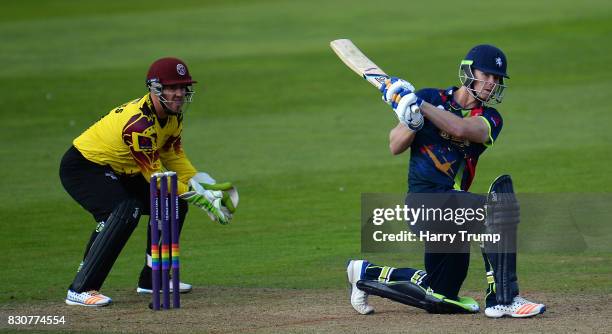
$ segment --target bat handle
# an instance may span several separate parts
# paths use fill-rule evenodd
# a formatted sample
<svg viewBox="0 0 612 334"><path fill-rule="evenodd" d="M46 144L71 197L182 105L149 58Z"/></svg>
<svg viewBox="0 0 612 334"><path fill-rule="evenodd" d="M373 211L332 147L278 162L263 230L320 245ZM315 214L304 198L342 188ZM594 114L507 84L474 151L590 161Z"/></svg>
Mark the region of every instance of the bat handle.
<svg viewBox="0 0 612 334"><path fill-rule="evenodd" d="M420 113L420 108L416 105L412 105L411 107L411 111L414 113Z"/></svg>

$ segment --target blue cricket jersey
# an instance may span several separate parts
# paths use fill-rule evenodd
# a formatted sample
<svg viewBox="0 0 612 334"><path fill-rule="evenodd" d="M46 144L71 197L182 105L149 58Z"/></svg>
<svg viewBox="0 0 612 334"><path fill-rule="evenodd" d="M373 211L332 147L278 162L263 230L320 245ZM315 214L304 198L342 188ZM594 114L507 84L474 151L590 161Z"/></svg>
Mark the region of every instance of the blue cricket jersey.
<svg viewBox="0 0 612 334"><path fill-rule="evenodd" d="M482 117L489 126L489 139L485 144L471 142L454 138L444 131L438 128L426 118L423 128L417 133L411 145L411 149L408 180L409 192L442 192L452 190L460 190L467 191L473 181L479 156L484 152L487 147L492 145L500 133L503 123L501 115L493 108L481 105L471 109L464 109L455 102L452 95L459 88L451 87L444 90L430 88L417 91L417 96L435 106L441 106L445 109L439 112L450 112L460 117Z"/></svg>

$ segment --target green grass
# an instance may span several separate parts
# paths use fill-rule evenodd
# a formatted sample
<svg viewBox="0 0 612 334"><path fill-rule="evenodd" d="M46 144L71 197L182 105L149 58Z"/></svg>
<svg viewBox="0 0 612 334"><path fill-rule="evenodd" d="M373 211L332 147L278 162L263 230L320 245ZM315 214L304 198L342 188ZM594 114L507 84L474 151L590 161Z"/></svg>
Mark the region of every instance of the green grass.
<svg viewBox="0 0 612 334"><path fill-rule="evenodd" d="M587 1L578 6L570 1L471 2L469 8L449 0L443 10L427 2L409 5L400 1L361 3L346 1L223 1L185 1L170 7L167 2L136 1L124 2L31 1L7 3L0 14L0 64L0 95L5 106L0 110L0 161L4 167L0 205L0 260L6 265L0 280L0 302L57 299L64 295L94 223L88 214L74 203L59 184L58 162L74 137L114 106L144 94L144 78L148 65L159 56L174 55L185 59L198 83L195 101L185 118L184 144L193 164L217 178L235 181L241 192L240 210L232 226L214 226L204 214L192 208L182 239L183 278L198 285L306 288L336 288L344 286L344 264L347 258L359 256L360 192L405 192L407 155L392 157L387 150L387 133L395 121L372 88L352 74L327 47L330 40L349 36L387 72L410 79L417 87L444 87L457 83L457 64L472 45L487 42L503 47L509 58L510 87L500 109L506 124L497 144L482 157L472 191L485 192L491 179L501 173L512 173L518 192L612 192L612 176L609 172L612 117L607 106L612 85L611 62L612 4L606 1ZM525 289L574 292L610 290L612 256L609 250L601 252L524 254L520 258L521 283ZM134 288L141 265L146 238L143 219L115 266L106 285L110 289ZM421 254L366 254L374 261L421 266ZM482 265L476 253L465 288L483 288Z"/></svg>

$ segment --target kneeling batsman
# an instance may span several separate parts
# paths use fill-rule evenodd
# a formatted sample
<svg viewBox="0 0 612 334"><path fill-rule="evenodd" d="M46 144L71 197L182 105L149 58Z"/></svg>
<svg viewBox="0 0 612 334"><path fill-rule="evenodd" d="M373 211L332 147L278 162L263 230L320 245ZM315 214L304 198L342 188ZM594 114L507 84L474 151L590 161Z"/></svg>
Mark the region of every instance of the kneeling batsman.
<svg viewBox="0 0 612 334"><path fill-rule="evenodd" d="M375 312L368 302L368 295L375 295L408 305L423 309L430 313L476 313L480 310L478 304L474 299L467 297L449 298L433 291L424 281L428 275L425 271L406 268L379 267L363 260L349 261L347 268L348 279L351 286L351 304L360 314L369 314ZM424 116L419 112L423 101L414 93L415 87L407 81L397 78L390 78L381 86L382 99L393 108L399 121L411 130L416 132L422 129L424 125ZM376 273L379 279L373 279L370 273L366 273L370 267Z"/></svg>
<svg viewBox="0 0 612 334"><path fill-rule="evenodd" d="M501 241L497 243L486 242L481 246L489 285L487 290L485 315L495 318L506 316L517 317L528 317L543 313L546 309L545 305L528 301L519 295L516 267L516 243L517 227L520 220L520 210L509 175L501 175L492 184L487 197L483 199L486 209L486 221L484 227L487 233L500 235ZM355 310L361 314L369 314L375 311L368 301L368 295L375 295L426 310L431 313L477 313L480 309L478 303L473 298L457 296L450 298L433 290L430 285L432 277L425 271L412 268L397 268L376 265L364 260L351 260L347 266L347 274L351 289L351 304ZM398 78L390 78L381 86L382 99L394 109L399 121L415 133L424 127L424 119L420 111L423 102L414 92L414 87L406 81Z"/></svg>
<svg viewBox="0 0 612 334"><path fill-rule="evenodd" d="M237 189L229 182L218 183L208 174L204 172L199 172L189 180L189 191L179 196L189 203L194 205L205 211L212 220L224 225L230 223L235 212L239 201L239 197Z"/></svg>

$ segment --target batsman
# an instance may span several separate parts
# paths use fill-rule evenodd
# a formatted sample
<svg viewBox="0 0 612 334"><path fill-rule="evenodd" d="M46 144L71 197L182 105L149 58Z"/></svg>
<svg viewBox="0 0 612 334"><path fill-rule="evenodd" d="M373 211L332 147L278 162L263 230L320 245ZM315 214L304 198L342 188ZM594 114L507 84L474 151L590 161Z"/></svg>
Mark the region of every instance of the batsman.
<svg viewBox="0 0 612 334"><path fill-rule="evenodd" d="M389 134L389 146L392 154L397 155L409 150L408 184L409 188L407 200L414 194L461 194L469 197L486 209L485 223L480 226L488 233L497 233L502 237L499 243L484 242L481 246L487 277L485 315L492 318L507 316L519 318L534 316L545 312L545 305L532 302L520 296L516 267L516 234L520 213L510 176L503 175L494 180L487 196L468 193L480 154L495 143L503 126L502 115L491 106L501 102L508 77L506 56L498 47L482 44L472 48L460 64L459 69L460 86L441 89L428 88L415 91L413 84L398 78L388 78L381 87L383 100L393 108L399 121ZM348 263L347 274L351 289L351 305L360 314L371 314L375 309L368 303L368 295L372 294L424 309L431 313L477 313L481 309L473 298L458 296L461 286L467 275L470 257L469 247L457 252L432 252L426 243L424 258L425 270L377 265L364 260L353 260Z"/></svg>
<svg viewBox="0 0 612 334"><path fill-rule="evenodd" d="M60 179L65 189L74 200L90 213L97 224L87 244L84 255L74 279L69 287L65 301L68 305L75 305L96 307L108 305L113 300L99 292L112 267L137 225L141 215L150 215L150 181L151 175L165 169L176 172L178 176L179 212L179 230L181 230L190 204L204 210L212 220L226 225L231 221L238 202L238 193L230 182L218 183L207 173L197 171L185 154L181 142L184 114L194 95L193 85L197 82L192 79L186 64L180 59L168 57L157 60L150 66L146 78L147 94L115 108L77 137L62 158L60 169ZM148 225L145 262L140 274L137 290L140 294L152 293L151 247L150 224ZM180 282L180 293L190 292L192 285Z"/></svg>

